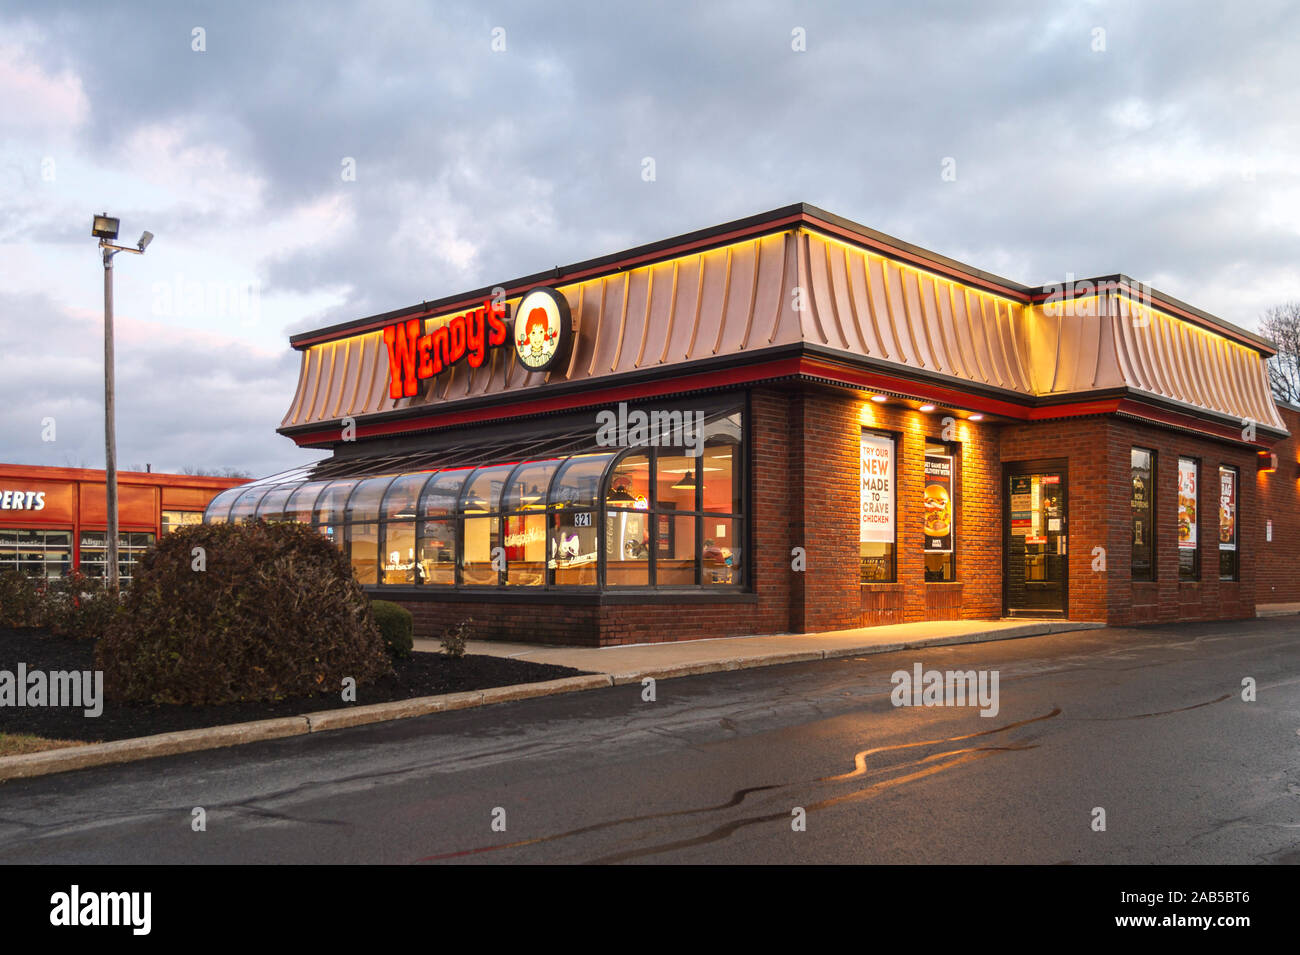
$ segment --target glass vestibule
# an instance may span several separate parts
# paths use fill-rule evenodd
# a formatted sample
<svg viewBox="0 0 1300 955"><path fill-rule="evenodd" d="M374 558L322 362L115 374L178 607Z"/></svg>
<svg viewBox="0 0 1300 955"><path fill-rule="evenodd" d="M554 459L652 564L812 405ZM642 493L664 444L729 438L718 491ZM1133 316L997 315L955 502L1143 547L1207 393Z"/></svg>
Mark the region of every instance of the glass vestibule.
<svg viewBox="0 0 1300 955"><path fill-rule="evenodd" d="M205 521L286 520L312 524L347 556L359 582L378 587L534 588L585 589L589 588L736 589L744 587L745 513L743 417L739 409L713 415L691 446L605 449L407 472L307 482L305 474L295 485L274 478L217 495L205 515Z"/></svg>

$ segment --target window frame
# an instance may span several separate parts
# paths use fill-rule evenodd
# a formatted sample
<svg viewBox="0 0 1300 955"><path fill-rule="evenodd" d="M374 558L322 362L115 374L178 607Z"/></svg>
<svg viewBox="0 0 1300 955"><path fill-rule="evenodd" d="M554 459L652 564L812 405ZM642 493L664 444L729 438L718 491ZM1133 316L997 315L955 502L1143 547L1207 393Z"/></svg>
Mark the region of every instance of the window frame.
<svg viewBox="0 0 1300 955"><path fill-rule="evenodd" d="M1130 552L1130 582L1153 583L1158 581L1158 530L1155 518L1157 511L1157 480L1159 461L1158 452L1153 449L1134 445L1130 447L1129 480ZM1138 522L1134 517L1136 500L1132 482L1136 468L1133 462L1134 455L1140 452L1149 455L1149 476L1146 490L1147 494L1145 528L1149 538L1145 544L1150 556L1146 576L1139 576L1135 567Z"/></svg>

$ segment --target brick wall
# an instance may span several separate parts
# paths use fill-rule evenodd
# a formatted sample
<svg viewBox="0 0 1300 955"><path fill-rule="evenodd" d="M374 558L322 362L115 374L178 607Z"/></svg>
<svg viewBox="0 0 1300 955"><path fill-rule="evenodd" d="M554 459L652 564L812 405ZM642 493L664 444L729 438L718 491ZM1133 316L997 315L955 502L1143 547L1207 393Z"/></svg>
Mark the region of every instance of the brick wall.
<svg viewBox="0 0 1300 955"><path fill-rule="evenodd" d="M836 573L832 586L847 595L859 590L858 623L836 622L837 627L956 618L989 619L1001 616L1001 529L997 427L865 400L863 396L837 392L818 395L816 416L805 416L843 429L844 440L820 440L809 451L819 456L805 476L806 483L825 487L819 497L835 517L828 529L842 538L834 559L846 561L844 571ZM896 435L896 496L897 582L890 584L859 584L859 436L863 427ZM957 524L955 581L926 582L923 521L924 456L927 438L956 445L955 513ZM848 608L837 604L832 618L845 622L854 616Z"/></svg>
<svg viewBox="0 0 1300 955"><path fill-rule="evenodd" d="M1271 449L1278 461L1276 472L1258 474L1257 481L1258 514L1251 520L1258 525L1258 557L1255 562L1256 582L1255 590L1257 603L1300 602L1300 451L1297 440L1300 436L1300 412L1285 406L1279 406L1279 411L1292 436ZM1270 518L1273 524L1272 542L1267 541L1263 532L1264 522Z"/></svg>

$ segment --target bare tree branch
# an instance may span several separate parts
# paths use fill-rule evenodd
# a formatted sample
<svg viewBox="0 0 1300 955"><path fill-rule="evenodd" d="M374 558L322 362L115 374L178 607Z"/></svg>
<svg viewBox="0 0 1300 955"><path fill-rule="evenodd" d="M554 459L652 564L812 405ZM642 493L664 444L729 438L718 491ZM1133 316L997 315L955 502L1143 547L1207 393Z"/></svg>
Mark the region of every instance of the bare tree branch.
<svg viewBox="0 0 1300 955"><path fill-rule="evenodd" d="M1300 301L1292 301L1266 309L1261 318L1260 325L1261 335L1273 341L1279 353L1268 361L1269 380L1275 398L1294 404L1300 404Z"/></svg>

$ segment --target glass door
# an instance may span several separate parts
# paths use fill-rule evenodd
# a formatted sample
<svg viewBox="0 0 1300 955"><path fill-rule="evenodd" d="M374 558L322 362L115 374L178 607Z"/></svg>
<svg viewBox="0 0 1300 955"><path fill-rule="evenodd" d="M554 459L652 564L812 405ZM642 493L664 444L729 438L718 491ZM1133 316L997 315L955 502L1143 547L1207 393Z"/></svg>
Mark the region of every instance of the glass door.
<svg viewBox="0 0 1300 955"><path fill-rule="evenodd" d="M1004 606L1008 616L1064 616L1067 611L1068 545L1066 468L1063 462L1039 467L1009 467L1004 477L1004 525L1006 529L1004 548Z"/></svg>

